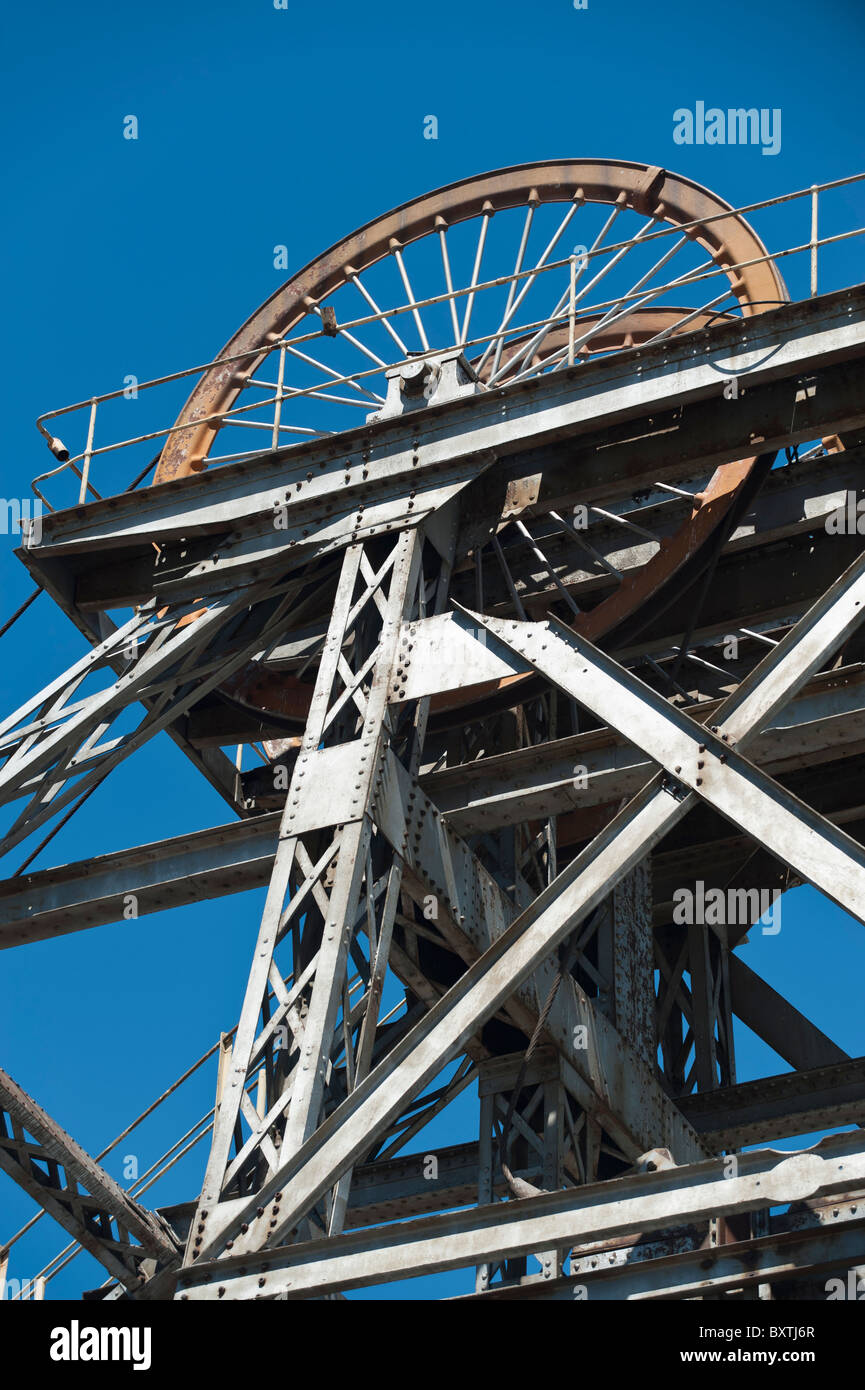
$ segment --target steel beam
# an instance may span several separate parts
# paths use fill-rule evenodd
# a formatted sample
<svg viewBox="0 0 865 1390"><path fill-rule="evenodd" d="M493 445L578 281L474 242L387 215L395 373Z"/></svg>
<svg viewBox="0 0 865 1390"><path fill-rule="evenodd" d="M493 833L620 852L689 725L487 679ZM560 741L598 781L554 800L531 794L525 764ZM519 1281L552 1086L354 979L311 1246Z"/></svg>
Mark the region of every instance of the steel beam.
<svg viewBox="0 0 865 1390"><path fill-rule="evenodd" d="M673 1254L667 1257L643 1260L633 1265L619 1265L548 1282L529 1283L515 1288L492 1289L487 1293L468 1295L457 1301L590 1301L647 1301L717 1297L729 1290L752 1289L757 1285L783 1283L840 1272L845 1280L847 1271L865 1263L865 1219L839 1222L835 1229L803 1230Z"/></svg>
<svg viewBox="0 0 865 1390"><path fill-rule="evenodd" d="M861 484L863 449L855 449L808 458L773 469L739 523L733 529L722 551L730 570L741 569L754 560L754 552L823 527L827 518L845 505L849 492L856 492ZM527 563L522 542L507 543L507 531L500 538L517 594L531 616L544 604L559 598L561 584L581 608L616 589L618 582L574 542L574 537L548 519L540 537L544 554L555 574L555 582L539 565ZM594 518L582 534L604 561L627 581L655 555L658 542L637 537L623 527ZM687 522L693 506L691 499L661 494L662 501L649 500L631 514L631 519L662 541ZM512 603L508 584L499 566L487 566L484 577L485 611L496 615L504 604L509 611ZM455 576L451 594L466 605L473 605L474 565L467 559ZM565 485L573 489L568 497L556 499L556 505L565 510L581 500L579 460L574 460ZM543 504L534 502L528 511L543 519ZM642 455L642 440L630 445ZM498 472L494 468L489 476L490 488ZM467 493L466 511L471 512L471 499Z"/></svg>
<svg viewBox="0 0 865 1390"><path fill-rule="evenodd" d="M136 917L261 886L268 881L277 839L279 814L273 812L0 882L0 949L124 919L124 896L134 895ZM421 775L418 782L451 828L461 835L588 807L609 807L640 789L654 768L651 760L607 728ZM865 750L865 667L855 666L817 675L751 745L751 759L771 774L811 766ZM264 787L273 785L273 767L245 779L244 791L262 800ZM685 709L710 725L720 708L720 700ZM585 786L574 789L574 768L585 769ZM568 828L560 823L559 844L569 844Z"/></svg>
<svg viewBox="0 0 865 1390"><path fill-rule="evenodd" d="M165 1271L179 1264L180 1253L165 1222L138 1204L5 1072L0 1072L0 1167L132 1293L140 1291L157 1268Z"/></svg>
<svg viewBox="0 0 865 1390"><path fill-rule="evenodd" d="M278 558L279 535L273 536L274 489L290 506L290 522L281 537L313 552L322 543L315 535L333 524L323 510L339 491L345 494L344 544L355 529L357 501L369 510L383 490L392 489L397 509L390 521L405 520L404 499L424 470L458 469L453 485L460 486L496 457L571 440L594 429L709 400L728 418L727 439L719 449L717 425L704 444L712 457L693 460L708 466L740 456L751 434L763 450L865 424L865 413L853 389L857 375L846 367L865 352L865 291L861 287L797 303L696 334L688 334L429 410L420 436L417 418L375 424L341 434L338 447L327 439L221 468L202 480L195 478L57 513L44 521L42 542L24 557L35 573L43 558L68 552L130 546L159 537L163 542L264 524L257 556L254 542L239 543L235 555L201 561L188 571L201 590L234 581L245 565ZM804 393L792 428L789 409L803 371L812 376L834 365L839 370L813 394ZM681 467L680 440L666 461L654 459L642 485ZM723 381L733 375L747 378L748 389L731 410L722 395ZM775 428L770 428L759 388L775 388ZM613 458L604 455L606 496L617 473ZM631 462L627 490L640 487Z"/></svg>
<svg viewBox="0 0 865 1390"><path fill-rule="evenodd" d="M860 1057L765 1078L678 1098L679 1106L714 1149L734 1150L749 1144L865 1122L865 1058Z"/></svg>
<svg viewBox="0 0 865 1390"><path fill-rule="evenodd" d="M860 1134L854 1132L823 1140L813 1148L788 1155L764 1149L739 1155L732 1166L728 1159L716 1159L544 1194L537 1197L347 1234L339 1238L234 1255L185 1268L178 1284L178 1297L190 1299L305 1297L511 1258L550 1248L566 1248L640 1231L644 1234L670 1227L846 1191L865 1184L865 1155Z"/></svg>
<svg viewBox="0 0 865 1390"><path fill-rule="evenodd" d="M739 958L730 954L730 982L734 1009L738 1017L770 1046L780 1056L797 1070L804 1071L846 1062L848 1056Z"/></svg>
<svg viewBox="0 0 865 1390"><path fill-rule="evenodd" d="M614 804L638 791L655 769L651 759L607 727L548 743L487 757L420 776L421 784L457 833L466 834L591 806ZM815 677L750 746L750 759L769 773L822 763L844 752L857 752L865 749L865 668L855 667ZM713 722L722 701L714 700L684 707L687 713L709 727ZM440 680L453 679L450 669L443 671ZM253 794L255 780L246 785Z"/></svg>
<svg viewBox="0 0 865 1390"><path fill-rule="evenodd" d="M48 939L90 927L142 917L147 914L263 886L268 880L277 843L279 815L271 815L237 822L5 880L0 885L0 949Z"/></svg>
<svg viewBox="0 0 865 1390"><path fill-rule="evenodd" d="M355 1169L346 1211L344 1229L356 1229L427 1213L474 1205L477 1199L479 1160L479 1146L477 1142L446 1146L431 1145L426 1151L398 1155L394 1158L360 1165ZM172 1207L159 1208L159 1213L170 1225L178 1240L186 1241L195 1210L195 1202L188 1202ZM517 1166L517 1175L537 1185L543 1180L540 1164ZM496 1196L507 1194L507 1185L500 1173L495 1182ZM436 1176L428 1176L430 1156L436 1160Z"/></svg>
<svg viewBox="0 0 865 1390"><path fill-rule="evenodd" d="M551 621L542 624L512 623L466 612L463 632L486 631L489 641L478 644L484 656L499 660L499 671L508 674L529 670L537 672L637 743L682 786L692 789L851 914L865 920L865 850L758 770L735 749L742 736L730 728L716 734L704 729L564 625ZM846 616L845 631L851 632L865 610L865 563L854 567L858 577L838 604Z"/></svg>

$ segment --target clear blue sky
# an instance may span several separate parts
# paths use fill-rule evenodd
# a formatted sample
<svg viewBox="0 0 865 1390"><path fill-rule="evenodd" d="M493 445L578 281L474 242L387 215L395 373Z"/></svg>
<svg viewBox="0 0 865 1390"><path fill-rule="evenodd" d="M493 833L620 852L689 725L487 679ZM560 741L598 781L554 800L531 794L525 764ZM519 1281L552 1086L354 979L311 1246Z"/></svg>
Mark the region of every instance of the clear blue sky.
<svg viewBox="0 0 865 1390"><path fill-rule="evenodd" d="M595 0L578 12L569 0L396 6L383 3L273 6L272 0L63 5L52 1L8 10L2 80L6 210L2 225L6 356L2 493L28 496L30 479L51 464L32 422L44 410L120 386L129 372L143 380L208 358L284 276L273 268L273 245L286 244L293 268L383 210L446 182L497 166L560 156L602 156L656 163L691 176L738 205L859 171L863 164L861 94L865 17L857 0L732 2L719 7ZM85 1145L95 1152L236 1020L261 901L256 893L4 953L0 975L0 1060ZM222 822L227 810L165 737L117 771L38 861L39 868ZM860 1053L862 929L806 889L789 896L779 937L753 937L747 960L852 1053ZM44 596L0 646L3 713L81 653L82 639ZM678 146L672 141L673 111L701 100L708 106L782 109L782 148L773 158L752 147ZM141 1171L211 1103L209 1079L119 1152L137 1153ZM9 536L0 536L0 622L30 590ZM45 1219L8 1270L28 1278L66 1242L58 1228ZM29 1200L4 1178L0 1180L0 1241L33 1211ZM737 1040L742 1080L783 1066L743 1031ZM55 1297L101 1282L101 1268L84 1256L49 1287ZM157 1191L160 1204L192 1196L200 1170L194 1154ZM861 280L861 242L827 260L827 286ZM826 214L839 229L865 223L862 192L842 191ZM466 1138L475 1107L467 1096L424 1142ZM800 204L787 239L807 239L807 215ZM122 139L123 117L138 116L139 140ZM438 141L422 138L427 114L439 117ZM788 276L796 293L804 289L801 270Z"/></svg>

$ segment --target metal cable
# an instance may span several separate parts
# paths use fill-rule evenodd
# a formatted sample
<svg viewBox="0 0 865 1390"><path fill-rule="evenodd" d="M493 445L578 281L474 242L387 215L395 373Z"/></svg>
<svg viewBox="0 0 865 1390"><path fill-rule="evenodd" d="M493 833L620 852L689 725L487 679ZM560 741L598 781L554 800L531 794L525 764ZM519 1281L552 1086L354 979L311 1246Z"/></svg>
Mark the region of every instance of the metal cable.
<svg viewBox="0 0 865 1390"><path fill-rule="evenodd" d="M11 876L12 878L20 876L39 854L42 850L56 835L108 776L108 771L91 786L57 823L48 834L22 863L19 867Z"/></svg>
<svg viewBox="0 0 865 1390"><path fill-rule="evenodd" d="M42 586L38 585L34 591L16 611L12 616L0 629L0 638L6 633L31 605L43 590Z"/></svg>

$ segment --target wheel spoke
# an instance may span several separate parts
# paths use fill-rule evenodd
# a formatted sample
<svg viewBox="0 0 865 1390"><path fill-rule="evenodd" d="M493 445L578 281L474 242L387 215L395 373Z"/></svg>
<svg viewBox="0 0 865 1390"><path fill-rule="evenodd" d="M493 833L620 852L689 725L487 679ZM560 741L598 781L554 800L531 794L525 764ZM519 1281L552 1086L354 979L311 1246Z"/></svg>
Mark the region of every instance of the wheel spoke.
<svg viewBox="0 0 865 1390"><path fill-rule="evenodd" d="M350 268L346 269L351 281L375 314L379 315L382 325L390 335L400 351L404 356L408 356L409 350L391 323L385 312L381 310L373 297L363 284L357 272Z"/></svg>
<svg viewBox="0 0 865 1390"><path fill-rule="evenodd" d="M593 505L588 509L611 522L619 525L655 543L661 543L657 535L627 518Z"/></svg>
<svg viewBox="0 0 865 1390"><path fill-rule="evenodd" d="M285 342L286 350L293 356L313 366L323 373L340 382L345 381L346 384L375 402L380 404L384 404L384 398L362 386L361 384L350 379L346 381L344 375L327 366L311 356L294 347L290 343Z"/></svg>
<svg viewBox="0 0 865 1390"><path fill-rule="evenodd" d="M511 596L512 601L519 617L524 620L528 616L516 589L512 575L497 535L495 533L492 538L492 544Z"/></svg>
<svg viewBox="0 0 865 1390"><path fill-rule="evenodd" d="M479 273L491 214L485 211L482 220L474 262L470 287L470 292L468 296L460 341L464 344L468 341L468 335L475 295L475 288L478 282Z"/></svg>
<svg viewBox="0 0 865 1390"><path fill-rule="evenodd" d="M499 328L499 334L504 332L529 290L536 280L539 272L543 267L581 204L573 201L562 221L530 274L526 278L521 289L510 308L506 313ZM508 369L509 365L508 362L489 377L488 385L492 386L501 374Z"/></svg>
<svg viewBox="0 0 865 1390"><path fill-rule="evenodd" d="M565 532L571 536L582 549L586 552L614 578L619 582L623 581L623 574L600 552L591 543L568 519L563 517L557 511L552 511L548 514Z"/></svg>
<svg viewBox="0 0 865 1390"><path fill-rule="evenodd" d="M497 335L487 346L476 368L479 375L491 350L495 347L495 354L492 371L495 372L498 368L504 344L503 330L507 325L509 313L516 291L517 277L520 273L535 211L535 206L533 202L528 208L508 293L504 317L497 331Z"/></svg>
<svg viewBox="0 0 865 1390"><path fill-rule="evenodd" d="M454 347L460 344L460 333L449 258L446 242L446 227L439 224L438 231L442 259L453 331L453 337Z"/></svg>
<svg viewBox="0 0 865 1390"><path fill-rule="evenodd" d="M353 335L341 326L337 326L336 332L338 336L342 337L369 359L384 370L388 365L385 361L362 343ZM321 320L323 318L320 306L315 306L314 311Z"/></svg>
<svg viewBox="0 0 865 1390"><path fill-rule="evenodd" d="M646 235L657 225L658 218L651 218L626 245L622 246L574 298L574 307L584 299L589 293L633 248ZM523 364L528 360L533 347L534 340L522 354L516 368L524 368L513 377L512 382L522 379L528 374ZM571 348L575 350L597 333L598 329L606 322L606 317L598 325L593 325L591 331L582 337L575 340ZM550 319L555 320L563 311L570 298L570 288L561 297ZM540 335L542 339L554 325L550 321ZM508 366L513 369L514 364L509 362Z"/></svg>
<svg viewBox="0 0 865 1390"><path fill-rule="evenodd" d="M599 250L611 228L622 210L621 205L617 204L612 211L589 249L585 263L575 274L574 285L583 276L589 258ZM544 340L554 326L553 322L548 322L540 329L526 349L517 365L521 366L524 361L530 361L533 354ZM571 290L570 284L550 316L550 320L554 320L564 309L570 300ZM579 296L574 296L574 306L584 297L582 291ZM508 365L513 368L513 361Z"/></svg>
<svg viewBox="0 0 865 1390"><path fill-rule="evenodd" d="M523 522L518 519L514 522L518 530L530 546L534 554L545 570L559 591L564 600L575 615L579 617L580 610L575 602L564 586L548 560Z"/></svg>
<svg viewBox="0 0 865 1390"><path fill-rule="evenodd" d="M398 266L399 271L407 297L409 303L412 307L412 313L422 346L424 352L430 351L430 346L417 305L416 301L404 262L399 244L395 240L391 241L391 249Z"/></svg>
<svg viewBox="0 0 865 1390"><path fill-rule="evenodd" d="M664 340L688 323L720 304L730 296L732 292L728 286L723 292L699 308L684 316L675 324L660 332L649 340L645 346Z"/></svg>

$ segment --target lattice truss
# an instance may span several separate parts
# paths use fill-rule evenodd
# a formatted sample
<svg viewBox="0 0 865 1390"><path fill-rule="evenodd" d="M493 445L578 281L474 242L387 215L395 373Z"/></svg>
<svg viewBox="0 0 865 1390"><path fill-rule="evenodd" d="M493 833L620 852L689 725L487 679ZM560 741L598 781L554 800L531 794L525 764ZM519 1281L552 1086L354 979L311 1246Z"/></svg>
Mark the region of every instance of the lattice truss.
<svg viewBox="0 0 865 1390"><path fill-rule="evenodd" d="M0 1074L0 1166L107 1269L106 1297L249 1298L316 1297L415 1274L473 1266L476 1296L694 1296L700 1289L770 1291L865 1258L864 1157L856 1130L790 1158L746 1145L865 1121L865 1072L736 954L763 909L747 892L809 883L858 920L865 920L865 864L856 785L824 795L818 779L835 757L860 757L865 559L856 533L831 548L813 523L836 507L861 461L865 296L790 306L709 326L706 308L626 316L622 296L578 334L567 320L531 328L506 351L506 329L530 265L522 242L500 326L472 361L466 344L491 209L480 203L481 235L459 316L449 260L447 314L457 349L429 366L404 340L423 306L394 247L408 302L392 319L364 296L404 357L362 429L283 448L278 395L271 449L203 477L184 440L210 423L226 374L206 378L161 456L173 486L144 490L127 509L97 501L51 518L26 560L88 632L93 650L0 724L0 803L12 806L1 852L35 841L0 891L0 944L7 947L117 918L126 891L140 913L267 884L240 1015L203 1059L217 1058L213 1110L195 1129L210 1145L200 1194L160 1214L124 1190L8 1077ZM120 762L166 731L231 805L232 824L73 865L24 873L52 835ZM673 890L700 877L749 902L745 920L677 922ZM733 1017L751 1026L794 1070L761 1082L737 1082ZM461 1095L478 1090L480 1127L464 1144L417 1150L427 1126ZM603 203L679 222L659 198L665 171L648 170ZM715 391L722 350L758 363L736 415ZM303 303L325 339L346 336L322 299ZM728 272L743 314L754 287ZM726 242L698 232L724 270ZM107 614L135 601L134 616L117 628ZM574 364L599 329L598 358Z"/></svg>

